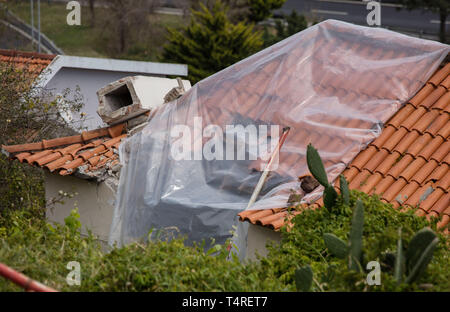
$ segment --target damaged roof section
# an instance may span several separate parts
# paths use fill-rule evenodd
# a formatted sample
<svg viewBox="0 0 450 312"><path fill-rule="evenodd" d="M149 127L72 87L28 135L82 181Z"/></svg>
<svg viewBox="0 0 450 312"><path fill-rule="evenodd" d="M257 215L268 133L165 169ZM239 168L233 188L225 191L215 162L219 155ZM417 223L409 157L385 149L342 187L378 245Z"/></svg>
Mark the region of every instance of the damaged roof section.
<svg viewBox="0 0 450 312"><path fill-rule="evenodd" d="M450 182L450 143L449 139L450 131L450 63L447 63L432 76L421 90L400 109L385 125L381 135L375 140L352 161L343 173L349 182L350 189L355 189L371 194L379 194L383 202L390 203L396 208L402 207L418 208L416 213L421 216L443 217L438 224L439 229L446 227L450 220L450 194L449 190ZM246 211L239 214L241 221L245 221L277 230L286 224L287 208ZM317 208L323 205L322 198L311 206ZM295 211L293 216L302 212Z"/></svg>
<svg viewBox="0 0 450 312"><path fill-rule="evenodd" d="M190 88L190 82L185 80L179 80L156 77L136 76L132 77L126 77L105 86L97 92L99 103L97 112L108 127L83 132L78 135L57 138L34 143L16 145L2 146L2 152L13 159L49 170L50 172L62 175L72 175L86 179L95 179L99 181L105 181L109 176L118 180L121 166L118 149L123 140L141 130L147 125L151 112L164 104L165 95L177 92L177 96L181 96L185 90Z"/></svg>
<svg viewBox="0 0 450 312"><path fill-rule="evenodd" d="M74 175L82 178L103 180L106 177L119 171L120 165L118 158L118 148L122 140L127 137L125 130L126 122L118 125L84 132L79 135L64 137L33 143L17 145L2 146L2 151L12 159L16 159L21 162L44 168L52 172L62 175Z"/></svg>

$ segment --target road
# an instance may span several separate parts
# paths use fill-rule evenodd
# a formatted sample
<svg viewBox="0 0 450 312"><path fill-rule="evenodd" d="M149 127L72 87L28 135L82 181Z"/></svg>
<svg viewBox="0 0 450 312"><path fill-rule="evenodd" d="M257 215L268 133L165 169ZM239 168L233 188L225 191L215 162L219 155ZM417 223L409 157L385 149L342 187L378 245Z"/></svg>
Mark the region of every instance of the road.
<svg viewBox="0 0 450 312"><path fill-rule="evenodd" d="M362 25L367 25L366 19L367 15L370 11L366 7L367 4L362 1L352 0L287 0L283 7L278 12L289 13L294 9L298 12L306 15L316 17L321 20L330 19L335 19ZM439 34L439 15L429 11L419 10L410 11L405 9L399 9L401 5L390 3L382 3L381 10L381 27L418 33L435 34ZM447 32L450 32L450 21L447 19Z"/></svg>

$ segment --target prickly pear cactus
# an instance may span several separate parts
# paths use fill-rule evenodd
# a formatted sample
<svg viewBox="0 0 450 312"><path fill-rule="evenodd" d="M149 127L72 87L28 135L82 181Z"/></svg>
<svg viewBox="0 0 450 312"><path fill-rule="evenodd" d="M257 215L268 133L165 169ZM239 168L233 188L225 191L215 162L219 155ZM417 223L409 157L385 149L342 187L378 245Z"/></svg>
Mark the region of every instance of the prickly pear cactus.
<svg viewBox="0 0 450 312"><path fill-rule="evenodd" d="M312 285L313 277L313 272L310 266L309 265L297 269L295 272L295 279L297 290L305 292L310 290Z"/></svg>
<svg viewBox="0 0 450 312"><path fill-rule="evenodd" d="M349 256L349 268L353 270L359 271L360 267L360 263L362 256L363 229L364 221L364 209L362 201L358 200L355 207L353 214L350 236L349 237L349 247L350 251Z"/></svg>
<svg viewBox="0 0 450 312"><path fill-rule="evenodd" d="M406 262L406 267L407 275L406 282L410 283L417 280L425 270L427 266L431 260L433 256L434 251L439 241L437 235L429 228L424 228L416 233L414 237L411 240L409 244L405 254Z"/></svg>
<svg viewBox="0 0 450 312"><path fill-rule="evenodd" d="M398 233L399 236L397 244L397 252L395 258L394 277L398 284L402 282L404 271L404 260L402 238L401 233L401 228L399 228Z"/></svg>
<svg viewBox="0 0 450 312"><path fill-rule="evenodd" d="M329 233L325 233L324 236L324 242L330 253L339 258L343 259L348 256L349 252L348 246L346 242L342 240L333 234Z"/></svg>
<svg viewBox="0 0 450 312"><path fill-rule="evenodd" d="M350 196L348 183L346 179L343 175L340 175L339 180L340 178L340 188L341 194L343 201L344 204L348 206L350 202Z"/></svg>
<svg viewBox="0 0 450 312"><path fill-rule="evenodd" d="M329 185L329 184L325 169L320 156L317 150L310 144L307 147L307 162L308 168L311 173L318 182L325 187Z"/></svg>
<svg viewBox="0 0 450 312"><path fill-rule="evenodd" d="M328 184L325 188L324 193L324 205L331 213L331 210L334 206L336 203L338 195L336 191L333 186L329 185Z"/></svg>

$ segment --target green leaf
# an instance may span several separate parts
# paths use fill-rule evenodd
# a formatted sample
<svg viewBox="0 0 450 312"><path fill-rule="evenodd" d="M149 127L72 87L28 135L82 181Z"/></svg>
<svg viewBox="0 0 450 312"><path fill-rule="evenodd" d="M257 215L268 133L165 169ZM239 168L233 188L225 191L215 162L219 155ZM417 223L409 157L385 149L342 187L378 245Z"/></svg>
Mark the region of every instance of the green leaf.
<svg viewBox="0 0 450 312"><path fill-rule="evenodd" d="M297 269L295 272L295 279L297 290L305 292L305 291L309 291L311 287L313 279L313 272L310 266L309 265Z"/></svg>
<svg viewBox="0 0 450 312"><path fill-rule="evenodd" d="M325 233L324 236L324 241L326 246L330 252L330 253L339 258L344 259L348 254L348 247L347 243L339 238L333 234L329 233Z"/></svg>
<svg viewBox="0 0 450 312"><path fill-rule="evenodd" d="M404 271L404 258L403 254L402 245L401 228L399 228L398 233L399 236L397 244L397 251L395 260L394 277L398 284L400 284L402 280Z"/></svg>
<svg viewBox="0 0 450 312"><path fill-rule="evenodd" d="M222 249L222 245L217 244L215 245L207 251L207 255L210 255L221 251Z"/></svg>
<svg viewBox="0 0 450 312"><path fill-rule="evenodd" d="M364 209L362 201L358 199L353 213L351 230L349 239L350 249L349 268L353 270L358 271L360 266L355 260L361 261L362 255L363 230L364 222Z"/></svg>
<svg viewBox="0 0 450 312"><path fill-rule="evenodd" d="M324 204L327 209L331 212L332 208L335 206L338 195L336 191L333 186L329 185L325 187L324 194Z"/></svg>
<svg viewBox="0 0 450 312"><path fill-rule="evenodd" d="M328 179L320 156L318 152L312 145L313 144L309 144L307 147L307 162L308 168L311 173L319 183L325 187L329 185Z"/></svg>
<svg viewBox="0 0 450 312"><path fill-rule="evenodd" d="M408 275L406 282L410 283L418 279L425 270L427 266L431 260L433 256L434 251L439 241L436 234L429 228L424 228L416 233L409 243L406 253L406 267Z"/></svg>
<svg viewBox="0 0 450 312"><path fill-rule="evenodd" d="M346 179L343 175L340 175L340 189L342 198L345 205L349 205L350 199L349 188L348 183Z"/></svg>

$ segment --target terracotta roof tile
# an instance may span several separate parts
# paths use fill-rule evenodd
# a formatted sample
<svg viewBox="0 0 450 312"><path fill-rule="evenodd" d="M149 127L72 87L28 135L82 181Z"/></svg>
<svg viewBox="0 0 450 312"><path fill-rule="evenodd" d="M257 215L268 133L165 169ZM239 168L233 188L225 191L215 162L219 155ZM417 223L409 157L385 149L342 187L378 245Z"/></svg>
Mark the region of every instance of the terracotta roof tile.
<svg viewBox="0 0 450 312"><path fill-rule="evenodd" d="M119 156L112 150L117 148L120 143L128 135L122 134L126 124L119 124L119 125L88 131L82 133L78 135L53 139L34 143L6 146L2 146L3 151L7 153L11 158L47 169L52 172L55 171L62 175L68 175L78 173L87 177L92 177L93 172L99 170L112 163ZM82 166L82 172L80 171Z"/></svg>
<svg viewBox="0 0 450 312"><path fill-rule="evenodd" d="M446 171L448 172L436 183L436 187L440 188L443 190L441 191L447 192L449 191L450 181L450 171Z"/></svg>
<svg viewBox="0 0 450 312"><path fill-rule="evenodd" d="M404 106L389 120L388 125L392 125L394 128L398 128L402 122L409 118L411 118L411 113L416 113L415 108L414 106L408 103ZM379 140L383 140L383 144L386 140L387 139L381 139L381 135L380 137L378 137L376 141ZM423 109L424 113L427 110Z"/></svg>
<svg viewBox="0 0 450 312"><path fill-rule="evenodd" d="M51 62L56 56L56 55L38 53L34 52L25 52L12 50L8 50L0 49L0 63L5 63L13 65L16 68L25 70L33 76L38 76Z"/></svg>
<svg viewBox="0 0 450 312"><path fill-rule="evenodd" d="M379 164L375 170L377 172L384 176L386 175L389 170L394 164L400 160L401 156L401 155L399 152L395 151L393 153L389 154L389 156L380 164Z"/></svg>
<svg viewBox="0 0 450 312"><path fill-rule="evenodd" d="M448 214L444 214L442 217L441 221L437 223L438 228L444 228L449 224L450 220L450 216ZM448 234L448 230L447 233L445 234Z"/></svg>
<svg viewBox="0 0 450 312"><path fill-rule="evenodd" d="M448 77L442 82L441 83L440 85L444 87L448 90L450 89L450 76L446 76Z"/></svg>
<svg viewBox="0 0 450 312"><path fill-rule="evenodd" d="M437 136L426 145L417 155L425 160L428 160L441 145L445 143L445 141L442 137L438 136Z"/></svg>
<svg viewBox="0 0 450 312"><path fill-rule="evenodd" d="M417 108L420 103L429 95L434 91L433 85L431 84L426 84L408 103L412 104L413 106Z"/></svg>
<svg viewBox="0 0 450 312"><path fill-rule="evenodd" d="M430 107L436 102L446 93L446 89L444 87L440 86L439 86L420 103L421 106L428 108Z"/></svg>
<svg viewBox="0 0 450 312"><path fill-rule="evenodd" d="M436 87L444 80L449 77L450 71L450 63L448 63L440 70L435 73L429 81L432 84Z"/></svg>
<svg viewBox="0 0 450 312"><path fill-rule="evenodd" d="M448 110L447 108L450 103L450 91L447 91L444 95L431 106L432 109L437 109L445 111L445 110L449 111Z"/></svg>
<svg viewBox="0 0 450 312"><path fill-rule="evenodd" d="M438 188L435 188L423 201L419 201L418 206L422 209L428 212L434 204L436 204L441 198L445 200L445 193L442 189ZM421 194L424 196L425 198L425 194Z"/></svg>
<svg viewBox="0 0 450 312"><path fill-rule="evenodd" d="M450 62L437 71L415 96L410 99L386 124L380 136L371 143L353 159L343 174L349 182L350 188L360 190L370 194L375 193L380 195L383 201L390 203L395 207L403 209L418 208L416 214L429 217L438 216L442 218L437 225L441 228L445 227L449 222L450 204L450 169L450 144L449 140L450 130ZM257 211L245 211L241 213L241 219L275 229L279 228L286 223L287 212L267 210L263 212ZM340 88L346 85L352 85L348 81L340 84L332 74L327 74L322 78ZM337 144L324 137L317 137L318 142L312 142L317 145ZM343 99L357 98L356 93L343 92ZM345 120L341 118L330 119L326 122L345 124ZM368 83L372 78L368 76L361 78ZM315 208L324 201L315 203ZM375 92L375 88L365 94ZM299 141L303 135L299 134Z"/></svg>

